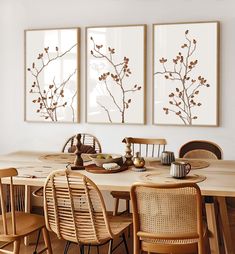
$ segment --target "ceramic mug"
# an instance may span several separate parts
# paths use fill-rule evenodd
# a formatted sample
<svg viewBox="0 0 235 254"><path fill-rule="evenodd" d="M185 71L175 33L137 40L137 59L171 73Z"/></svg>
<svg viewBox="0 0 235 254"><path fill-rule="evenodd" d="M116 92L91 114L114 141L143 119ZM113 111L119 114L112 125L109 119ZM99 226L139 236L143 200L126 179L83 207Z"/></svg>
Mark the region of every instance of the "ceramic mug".
<svg viewBox="0 0 235 254"><path fill-rule="evenodd" d="M191 167L190 163L184 162L172 162L171 165L170 171L170 175L175 178L182 178L186 177L186 175L190 172L191 168Z"/></svg>
<svg viewBox="0 0 235 254"><path fill-rule="evenodd" d="M169 151L163 151L161 155L161 163L164 165L171 165L171 163L175 161L175 157L173 152Z"/></svg>

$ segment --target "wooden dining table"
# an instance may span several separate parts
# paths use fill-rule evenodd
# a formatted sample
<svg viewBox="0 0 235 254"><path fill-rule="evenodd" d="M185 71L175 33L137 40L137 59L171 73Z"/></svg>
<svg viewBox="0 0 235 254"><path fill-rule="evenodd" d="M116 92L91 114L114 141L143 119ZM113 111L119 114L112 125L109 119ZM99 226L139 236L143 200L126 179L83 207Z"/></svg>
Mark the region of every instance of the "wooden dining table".
<svg viewBox="0 0 235 254"><path fill-rule="evenodd" d="M206 210L208 227L211 234L210 243L211 253L220 253L219 240L215 208L218 203L221 229L225 248L225 253L230 254L235 254L232 241L227 210L225 197L235 197L235 160L202 160L207 162L206 167L191 170L188 176L201 178L197 183L201 190L202 195L207 197ZM17 169L19 175L13 179L15 185L25 185L25 211L30 213L30 205L31 187L36 186L40 187L44 185L45 180L49 173L55 170L64 169L68 163L67 161L48 160L44 155L54 155L49 152L31 152L22 151L0 156L0 169L3 168L13 167ZM79 172L87 176L96 183L100 190L113 191L129 191L133 183L138 182L146 182L159 183L166 182L170 183L173 181L169 174L169 166L163 166L156 157L150 160L146 160L146 171L142 172L135 172L131 166L128 170L113 174L96 174L81 170ZM3 183L8 183L8 180L3 180ZM91 164L88 160L85 164ZM161 176L165 176L165 180Z"/></svg>

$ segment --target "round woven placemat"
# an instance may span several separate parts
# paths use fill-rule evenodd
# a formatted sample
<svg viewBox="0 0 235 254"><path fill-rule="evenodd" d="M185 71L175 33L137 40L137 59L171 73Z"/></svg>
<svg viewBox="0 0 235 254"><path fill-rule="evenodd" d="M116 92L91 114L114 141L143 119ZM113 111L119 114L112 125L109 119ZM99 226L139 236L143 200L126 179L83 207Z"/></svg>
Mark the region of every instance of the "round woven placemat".
<svg viewBox="0 0 235 254"><path fill-rule="evenodd" d="M45 161L49 162L48 161L56 163L63 164L73 163L75 159L75 154L71 153L57 153L53 154L50 154L44 155L38 158L40 159L38 160ZM90 161L90 159L87 154L82 154L81 157L82 157L84 162Z"/></svg>
<svg viewBox="0 0 235 254"><path fill-rule="evenodd" d="M182 161L190 163L192 169L200 169L208 167L210 164L209 162L202 160L196 160L180 159L175 160L178 161Z"/></svg>
<svg viewBox="0 0 235 254"><path fill-rule="evenodd" d="M182 161L190 163L191 167L191 169L200 169L208 167L210 164L209 162L201 160L196 160L180 159L176 159L176 161ZM156 160L154 161L150 161L146 162L147 167L150 166L148 167L164 168L170 167L171 166L163 165L162 165L160 160Z"/></svg>
<svg viewBox="0 0 235 254"><path fill-rule="evenodd" d="M177 183L196 183L204 181L206 178L206 177L202 175L192 174L187 175L185 178L178 179L173 177L168 174L170 173L164 173L159 172L155 173L148 173L141 176L140 177L141 180L145 182L157 183L158 184Z"/></svg>

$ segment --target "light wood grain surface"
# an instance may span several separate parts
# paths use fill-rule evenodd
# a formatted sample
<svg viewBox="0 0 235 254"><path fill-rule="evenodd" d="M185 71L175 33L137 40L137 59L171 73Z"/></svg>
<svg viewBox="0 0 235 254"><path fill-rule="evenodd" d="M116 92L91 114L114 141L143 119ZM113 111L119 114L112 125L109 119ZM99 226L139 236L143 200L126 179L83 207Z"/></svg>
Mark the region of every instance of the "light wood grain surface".
<svg viewBox="0 0 235 254"><path fill-rule="evenodd" d="M52 153L40 152L16 152L14 153L0 156L0 168L15 167L19 172L19 176L14 178L14 184L21 184L33 186L44 186L46 173L48 169L48 175L52 170L63 169L67 164L58 164L51 162L42 162L39 158L44 155ZM206 177L205 181L198 183L203 195L218 196L228 196L235 197L235 161L229 160L209 160L210 166L202 169L192 170L189 174L194 174L195 173ZM86 175L96 183L101 190L118 191L129 191L132 184L136 182L141 182L142 177L146 172L135 172L130 169L119 173L103 175L105 174L95 174L84 171L86 170L79 171ZM169 172L169 168L161 165L153 167L152 168L151 163L147 163L147 173L153 172L162 172L166 173ZM43 172L40 176L40 169ZM35 178L30 178L30 176L35 176Z"/></svg>

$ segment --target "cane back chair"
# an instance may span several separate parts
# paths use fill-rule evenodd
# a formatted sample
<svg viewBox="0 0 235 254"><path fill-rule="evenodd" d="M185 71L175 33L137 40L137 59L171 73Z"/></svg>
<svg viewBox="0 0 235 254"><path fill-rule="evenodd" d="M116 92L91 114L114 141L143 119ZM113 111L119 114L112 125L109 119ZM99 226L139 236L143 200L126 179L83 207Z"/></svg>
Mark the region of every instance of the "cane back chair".
<svg viewBox="0 0 235 254"><path fill-rule="evenodd" d="M13 181L13 177L18 175L17 169L13 168L9 168L5 169L0 169L0 201L1 207L0 230L0 241L6 243L0 247L0 253L8 253L18 254L20 251L20 243L23 238L24 237L34 232L42 229L46 248L37 253L41 253L47 251L47 253L52 253L49 235L45 225L44 217L28 213L20 212L15 211L15 197ZM6 202L5 193L4 195L2 180L4 178L10 178L9 190L10 188L9 202ZM3 248L13 242L13 251L4 250ZM7 210L7 206L9 206ZM9 212L5 211L9 210Z"/></svg>
<svg viewBox="0 0 235 254"><path fill-rule="evenodd" d="M129 220L123 220L123 218L119 218L111 219L107 217L105 205L102 195L95 183L85 176L77 172L66 169L52 172L47 179L44 186L44 210L47 229L56 233L57 237L75 243L79 243L81 254L84 254L84 246L99 246L109 242L109 254L113 252L116 248L112 246L114 238L121 236L127 253L128 253L128 248L126 242L124 231L133 223Z"/></svg>
<svg viewBox="0 0 235 254"><path fill-rule="evenodd" d="M139 250L145 251L149 253L194 253L205 254L203 236L206 236L206 228L202 220L202 202L200 188L195 184L187 183L159 185L153 184L137 184L132 185L131 192L131 198L133 210L133 226L134 248L134 254L139 254Z"/></svg>
<svg viewBox="0 0 235 254"><path fill-rule="evenodd" d="M179 157L182 158L188 158L213 159L222 159L222 149L216 144L212 142L203 140L194 140L186 143L180 148L179 153Z"/></svg>
<svg viewBox="0 0 235 254"><path fill-rule="evenodd" d="M140 153L141 156L146 157L160 157L161 153L161 152L165 151L165 147L167 143L165 139L155 139L139 138L127 137L122 140L122 142L127 144L127 143L131 144L131 153L133 157L135 152L135 151ZM114 199L114 209L113 214L116 215L118 214L119 204L119 200L121 199L125 200L126 204L126 209L121 213L129 213L130 209L130 194L129 192L119 191L112 191L111 194Z"/></svg>
<svg viewBox="0 0 235 254"><path fill-rule="evenodd" d="M101 153L102 151L100 143L98 139L94 136L90 134L85 133L81 133L81 143L86 146L87 146L87 150L84 150L84 153ZM62 152L65 153L71 153L75 152L76 148L76 135L74 135L67 140L62 149Z"/></svg>

